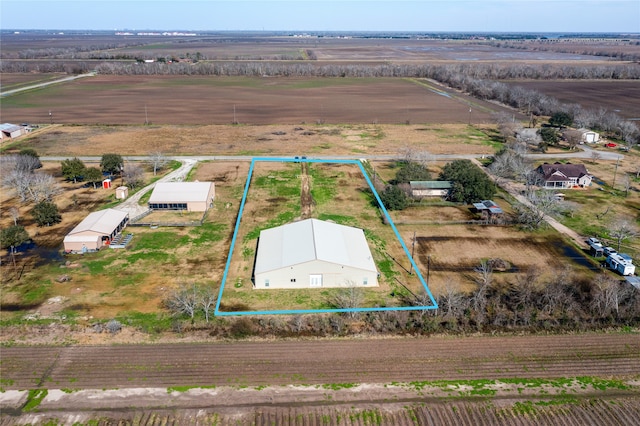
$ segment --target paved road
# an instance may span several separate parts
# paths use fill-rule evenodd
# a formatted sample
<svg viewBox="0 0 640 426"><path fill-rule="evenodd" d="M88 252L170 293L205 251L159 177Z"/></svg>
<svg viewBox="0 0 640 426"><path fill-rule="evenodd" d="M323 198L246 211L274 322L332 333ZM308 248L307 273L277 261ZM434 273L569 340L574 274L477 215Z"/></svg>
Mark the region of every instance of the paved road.
<svg viewBox="0 0 640 426"><path fill-rule="evenodd" d="M585 146L580 146L581 150L567 153L553 154L526 154L526 157L534 160L549 159L570 159L574 158L587 159L592 159L594 150ZM250 161L254 158L263 156L245 156L241 155L237 156L221 155L192 155L190 156L170 156L169 158L180 161L187 159L198 161ZM308 158L328 160L333 159L364 159L372 161L381 161L394 160L398 158L398 154L389 154L387 155L361 155L339 156L324 155L316 156L308 156ZM485 154L431 154L427 153L428 160L437 161L442 161L458 159L475 159L488 156ZM597 151L602 160L620 160L624 159L624 155L614 151ZM41 161L61 161L68 158L68 156L42 156ZM130 161L148 161L150 156L124 156L123 159ZM83 161L99 161L101 156L82 156L78 157ZM281 154L274 157L283 157Z"/></svg>
<svg viewBox="0 0 640 426"><path fill-rule="evenodd" d="M8 96L25 91L42 88L51 85L75 80L80 78L96 76L96 72L90 72L88 73L82 74L63 78L55 80L32 85L27 86L16 89L0 92L0 97L4 97Z"/></svg>

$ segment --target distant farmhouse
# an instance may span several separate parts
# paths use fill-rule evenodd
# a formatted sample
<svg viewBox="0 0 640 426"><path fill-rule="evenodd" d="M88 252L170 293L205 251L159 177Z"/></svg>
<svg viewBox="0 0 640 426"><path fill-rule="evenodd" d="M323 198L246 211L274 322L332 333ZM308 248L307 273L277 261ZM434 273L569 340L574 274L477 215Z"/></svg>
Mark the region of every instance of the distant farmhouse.
<svg viewBox="0 0 640 426"><path fill-rule="evenodd" d="M80 253L98 250L105 246L108 246L113 240L126 226L129 220L129 214L120 210L110 209L103 210L91 213L71 231L65 237L63 241L65 252L71 252Z"/></svg>
<svg viewBox="0 0 640 426"><path fill-rule="evenodd" d="M586 187L591 185L592 178L585 166L581 164L573 164L569 163L565 164L558 163L552 164L544 163L535 170L538 173L539 185L547 189L566 189L578 187Z"/></svg>
<svg viewBox="0 0 640 426"><path fill-rule="evenodd" d="M410 181L411 195L414 197L446 197L449 193L452 187L452 182L448 181Z"/></svg>
<svg viewBox="0 0 640 426"><path fill-rule="evenodd" d="M215 195L215 186L213 182L158 182L155 187L147 204L151 210L182 210L190 212L205 212L212 205Z"/></svg>
<svg viewBox="0 0 640 426"><path fill-rule="evenodd" d="M304 220L261 231L256 256L254 274L254 288L259 289L270 289L336 287L369 287L378 285L378 273L373 258L362 229L355 228L315 219Z"/></svg>

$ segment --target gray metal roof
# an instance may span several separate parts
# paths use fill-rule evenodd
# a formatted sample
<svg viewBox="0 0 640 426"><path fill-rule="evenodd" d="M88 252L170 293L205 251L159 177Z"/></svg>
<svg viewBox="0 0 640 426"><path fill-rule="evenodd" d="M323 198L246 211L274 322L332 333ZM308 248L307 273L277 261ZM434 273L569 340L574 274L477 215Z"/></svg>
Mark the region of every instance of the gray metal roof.
<svg viewBox="0 0 640 426"><path fill-rule="evenodd" d="M214 182L157 182L148 203L176 203L199 202L208 202L207 197Z"/></svg>
<svg viewBox="0 0 640 426"><path fill-rule="evenodd" d="M70 236L82 232L91 231L101 235L110 235L128 215L128 213L123 211L112 209L107 209L91 213L68 234Z"/></svg>
<svg viewBox="0 0 640 426"><path fill-rule="evenodd" d="M261 231L260 236L255 268L255 273L261 273L316 260L324 261L365 270L376 271L375 264L362 229L355 228L315 219L308 219Z"/></svg>
<svg viewBox="0 0 640 426"><path fill-rule="evenodd" d="M412 189L452 189L452 181L410 181L410 185Z"/></svg>

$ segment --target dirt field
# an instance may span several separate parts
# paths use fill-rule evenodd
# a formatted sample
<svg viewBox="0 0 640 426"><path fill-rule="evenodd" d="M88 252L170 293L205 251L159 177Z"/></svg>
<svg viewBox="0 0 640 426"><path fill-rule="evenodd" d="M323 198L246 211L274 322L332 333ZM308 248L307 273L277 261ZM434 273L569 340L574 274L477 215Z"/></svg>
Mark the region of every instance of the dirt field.
<svg viewBox="0 0 640 426"><path fill-rule="evenodd" d="M51 418L79 421L98 418L128 424L152 424L163 419L171 424L231 424L293 424L369 425L374 424L407 425L450 423L465 425L523 424L581 425L586 423L620 425L634 424L639 408L637 404L640 348L636 334L588 334L582 335L547 336L398 338L388 339L205 343L140 345L11 347L3 348L2 379L4 409L1 419L3 425L35 423ZM20 410L26 399L25 389L49 389L48 394L36 409L30 412Z"/></svg>
<svg viewBox="0 0 640 426"><path fill-rule="evenodd" d="M189 76L98 76L18 94L3 99L3 120L7 122L49 123L51 110L53 123L78 124L143 124L148 122L156 124L229 124L235 122L244 124L381 123L467 123L469 119L469 105L474 105L473 123L491 122L490 112L504 110L498 106L461 95L453 96L439 94L408 79L376 78L245 78ZM438 87L444 93L450 92Z"/></svg>
<svg viewBox="0 0 640 426"><path fill-rule="evenodd" d="M383 125L379 124L341 125L310 125L297 126L289 125L239 126L227 125L191 126L48 126L11 144L16 148L32 147L42 156L77 156L90 155L99 156L106 152L117 152L123 155L147 155L151 152L160 151L168 155L246 155L250 156L267 155L276 156L311 155L335 156L364 154L369 156L382 155L399 155L402 150L410 149L420 154L490 154L494 153L496 144L492 142L493 126L443 125Z"/></svg>
<svg viewBox="0 0 640 426"><path fill-rule="evenodd" d="M634 100L640 98L640 81L634 80L629 81L613 80L583 80L539 81L526 81L508 82L511 84L534 90L553 97L564 103L571 104L576 103L587 109L598 110L602 108L613 112L626 119L640 119L640 104Z"/></svg>

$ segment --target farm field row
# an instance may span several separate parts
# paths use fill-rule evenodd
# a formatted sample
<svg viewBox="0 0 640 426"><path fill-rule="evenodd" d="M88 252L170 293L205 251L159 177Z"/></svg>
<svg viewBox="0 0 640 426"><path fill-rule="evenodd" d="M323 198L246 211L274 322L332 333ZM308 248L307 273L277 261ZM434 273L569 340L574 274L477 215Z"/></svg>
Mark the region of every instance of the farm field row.
<svg viewBox="0 0 640 426"><path fill-rule="evenodd" d="M163 419L171 422L197 424L215 419L218 424L269 424L272 420L294 425L312 424L357 425L383 424L402 425L448 422L459 424L549 424L578 425L589 419L597 424L625 425L638 414L637 396L639 390L640 348L636 333L490 337L445 337L344 340L260 341L174 344L86 346L80 347L44 346L3 348L2 379L4 413L1 419L2 425L48 418L105 419L146 424ZM25 389L49 389L42 401L29 412L19 411L27 396Z"/></svg>

